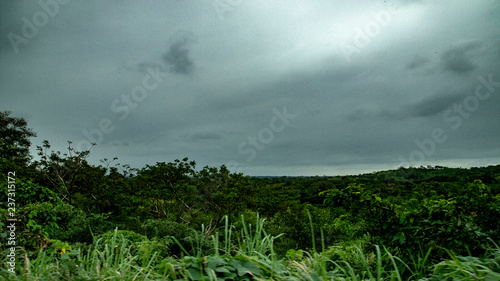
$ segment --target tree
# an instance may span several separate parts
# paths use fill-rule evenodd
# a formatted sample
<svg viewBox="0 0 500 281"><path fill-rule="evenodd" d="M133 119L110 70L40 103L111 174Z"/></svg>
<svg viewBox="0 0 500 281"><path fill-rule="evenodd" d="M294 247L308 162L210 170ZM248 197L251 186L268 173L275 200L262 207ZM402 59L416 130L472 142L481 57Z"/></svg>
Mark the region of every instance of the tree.
<svg viewBox="0 0 500 281"><path fill-rule="evenodd" d="M15 166L26 167L28 163L32 158L29 152L29 149L31 144L30 137L36 137L36 134L31 129L27 127L27 122L25 119L16 117L11 117L11 111L4 111L0 113L0 157L3 161L1 162L7 162L10 166L14 165Z"/></svg>
<svg viewBox="0 0 500 281"><path fill-rule="evenodd" d="M39 161L35 161L34 165L46 181L48 185L50 185L61 195L62 199L71 204L74 195L84 187L81 183L85 176L83 172L91 167L86 160L93 146L89 150L83 151L76 151L71 146L72 142L68 141L68 153L62 154L59 151L55 152L54 151L48 152L50 145L48 141L44 139L43 146L37 146L38 154L41 158Z"/></svg>
<svg viewBox="0 0 500 281"><path fill-rule="evenodd" d="M195 187L193 184L193 178L195 175L195 167L196 163L193 161L188 162L188 158L185 158L181 161L177 159L172 163L158 162L155 166L146 165L146 167L138 171L138 175L135 181L136 187L141 190L141 195L149 205L146 212L156 218L167 218L175 220L179 219L186 223L190 223L190 218L195 210L193 208L191 202L195 193Z"/></svg>
<svg viewBox="0 0 500 281"><path fill-rule="evenodd" d="M207 236L211 235L222 223L226 215L233 219L237 218L238 214L246 208L246 202L252 200L250 193L252 185L249 178L237 173L231 173L224 165L219 168L207 166L197 174L198 182L197 193L195 197L195 207L203 212L200 212L205 215L205 232Z"/></svg>

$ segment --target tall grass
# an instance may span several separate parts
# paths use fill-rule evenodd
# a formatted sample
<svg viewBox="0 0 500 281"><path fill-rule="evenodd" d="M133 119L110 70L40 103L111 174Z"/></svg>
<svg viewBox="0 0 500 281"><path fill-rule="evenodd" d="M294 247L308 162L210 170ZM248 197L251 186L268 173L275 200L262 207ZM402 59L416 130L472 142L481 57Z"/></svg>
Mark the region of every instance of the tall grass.
<svg viewBox="0 0 500 281"><path fill-rule="evenodd" d="M18 275L10 274L2 267L0 274L0 280L40 281L51 280L191 280L355 280L494 280L500 280L500 247L493 242L487 256L481 258L456 256L450 253L450 259L430 265L431 250L420 252L411 257L411 263L407 264L384 248L375 245L373 252L367 254L366 249L353 245L354 251L350 253L355 257L349 261L335 258L330 254L337 248L328 250L322 241L321 252L317 252L315 243L311 252L299 251L294 255L280 259L273 250L273 242L280 237L268 234L264 229L264 220L258 217L254 224L248 223L241 216L241 229L236 230L226 217L222 233L215 233L207 238L202 229L192 245L192 254L188 251L174 238L184 253L184 257L158 257L153 248L135 255L131 253L131 246L122 235L120 240L116 229L111 240L105 243L102 239L98 240L85 251L80 249L63 252L40 251L34 260L26 258L26 263L17 267ZM209 242L213 244L211 250L201 249ZM311 222L311 233L314 240L314 230Z"/></svg>
<svg viewBox="0 0 500 281"><path fill-rule="evenodd" d="M93 246L89 248L84 255L80 249L57 253L40 250L35 259L31 260L26 257L27 264L26 268L18 267L16 271L20 274L14 274L2 271L1 280L20 280L24 281L33 280L73 280L77 277L82 280L106 280L111 279L132 280L149 280L148 278L151 274L152 265L156 258L156 254L151 255L147 262L139 266L138 261L141 257L131 255L130 250L130 246L123 235L120 243L118 243L117 234L118 230L115 230L114 235L109 243L101 244L102 239L97 240Z"/></svg>

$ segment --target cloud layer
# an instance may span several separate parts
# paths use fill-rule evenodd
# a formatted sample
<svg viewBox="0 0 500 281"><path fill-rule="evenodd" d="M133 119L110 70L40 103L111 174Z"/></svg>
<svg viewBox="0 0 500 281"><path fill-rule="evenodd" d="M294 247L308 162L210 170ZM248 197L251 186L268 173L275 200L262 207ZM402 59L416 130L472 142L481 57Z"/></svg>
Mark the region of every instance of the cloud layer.
<svg viewBox="0 0 500 281"><path fill-rule="evenodd" d="M38 134L35 145L47 138L57 150L65 150L66 139L82 145L95 141L98 145L92 152L91 160L97 164L99 159L117 157L135 167L188 157L203 166L229 165L230 169L252 175L333 175L396 168L403 164L464 166L498 164L500 160L500 116L497 111L500 104L500 3L492 0L475 1L470 3L451 1L302 1L224 1L224 10L210 1L149 1L145 4L132 1L72 1L64 4L55 1L28 2L8 1L0 4L0 100L0 110L12 110L16 116L24 117Z"/></svg>

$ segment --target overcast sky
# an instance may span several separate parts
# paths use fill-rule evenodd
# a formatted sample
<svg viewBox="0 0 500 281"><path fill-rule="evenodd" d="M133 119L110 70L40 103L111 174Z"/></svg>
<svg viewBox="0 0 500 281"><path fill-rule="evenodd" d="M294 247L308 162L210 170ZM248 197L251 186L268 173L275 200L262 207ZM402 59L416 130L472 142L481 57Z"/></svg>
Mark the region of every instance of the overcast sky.
<svg viewBox="0 0 500 281"><path fill-rule="evenodd" d="M99 159L118 157L118 162L139 168L186 157L197 162L197 167L227 165L231 170L250 175L325 175L356 174L405 166L442 165L455 167L484 166L500 163L500 2L495 0L421 0L352 1L346 0L270 0L96 1L58 0L22 1L0 1L0 110L11 110L14 116L25 118L38 135L33 141L33 147L48 139L54 149L64 151L69 139L77 149L86 149L92 141L97 143L89 159L95 165Z"/></svg>

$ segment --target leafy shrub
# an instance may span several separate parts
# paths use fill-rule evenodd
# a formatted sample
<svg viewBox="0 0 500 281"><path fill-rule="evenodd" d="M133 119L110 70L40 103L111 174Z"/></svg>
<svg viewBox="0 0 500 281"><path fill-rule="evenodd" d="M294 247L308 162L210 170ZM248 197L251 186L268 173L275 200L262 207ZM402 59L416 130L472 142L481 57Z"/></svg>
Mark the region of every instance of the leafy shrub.
<svg viewBox="0 0 500 281"><path fill-rule="evenodd" d="M184 224L171 221L164 220L158 219L147 219L142 225L141 229L143 230L140 232L149 237L157 237L174 236L179 239L186 237L192 236L195 230Z"/></svg>
<svg viewBox="0 0 500 281"><path fill-rule="evenodd" d="M61 219L59 223L60 229L57 233L54 233L50 236L61 240L73 243L79 242L86 243L91 243L93 240L93 235L98 235L110 230L113 229L113 225L108 220L108 214L87 214L83 211L66 204L57 206L55 209Z"/></svg>
<svg viewBox="0 0 500 281"><path fill-rule="evenodd" d="M44 225L52 223L51 227L46 228L46 234L47 238L53 238L72 243L78 242L87 243L91 243L93 240L92 234L96 235L101 234L111 229L113 229L111 224L107 221L107 214L87 214L81 210L74 207L66 203L60 201L56 204L44 203L35 203L32 207L28 206L27 210L30 210L28 216L33 219L34 223ZM47 218L51 218L54 222L48 222Z"/></svg>
<svg viewBox="0 0 500 281"><path fill-rule="evenodd" d="M267 277L264 271L258 266L253 263L257 263L242 256L230 257L215 256L201 257L187 256L180 260L164 259L157 267L159 272L164 276L169 275L178 280L224 280L247 281L254 280L257 278ZM264 279L256 279L260 280Z"/></svg>
<svg viewBox="0 0 500 281"><path fill-rule="evenodd" d="M41 248L46 248L48 244L50 244L51 233L55 233L59 229L58 220L60 219L54 209L54 204L46 202L44 203L39 203L29 204L19 211L17 215L20 223L15 225L17 226L16 232L19 233L18 244L21 245L30 250L37 250Z"/></svg>
<svg viewBox="0 0 500 281"><path fill-rule="evenodd" d="M184 224L160 219L148 219L142 224L141 231L146 236L169 246L168 254L180 256L182 250L177 243L173 243L171 236L174 237L180 244L180 245L190 252L194 252L195 248L201 247L202 250L208 250L212 247L207 239L202 239L202 234L190 227ZM200 244L202 245L195 245Z"/></svg>
<svg viewBox="0 0 500 281"><path fill-rule="evenodd" d="M41 248L45 248L50 244L53 239L64 241L70 243L90 243L93 241L92 232L99 234L113 228L106 220L107 214L93 214L87 215L82 211L70 205L59 200L55 203L45 202L41 203L39 202L25 205L22 209L17 209L17 216L19 223L16 224L17 242L28 250L35 252ZM4 209L0 209L0 214L3 222L7 217L7 211ZM5 229L0 235L1 239L6 239L9 232Z"/></svg>
<svg viewBox="0 0 500 281"><path fill-rule="evenodd" d="M15 198L16 202L20 202L24 206L38 202L56 203L59 199L56 193L44 186L34 183L30 180L22 177L16 177L15 190ZM0 183L2 188L0 192L0 202L7 202L7 197L8 189L6 185L7 181L7 174L0 174Z"/></svg>

